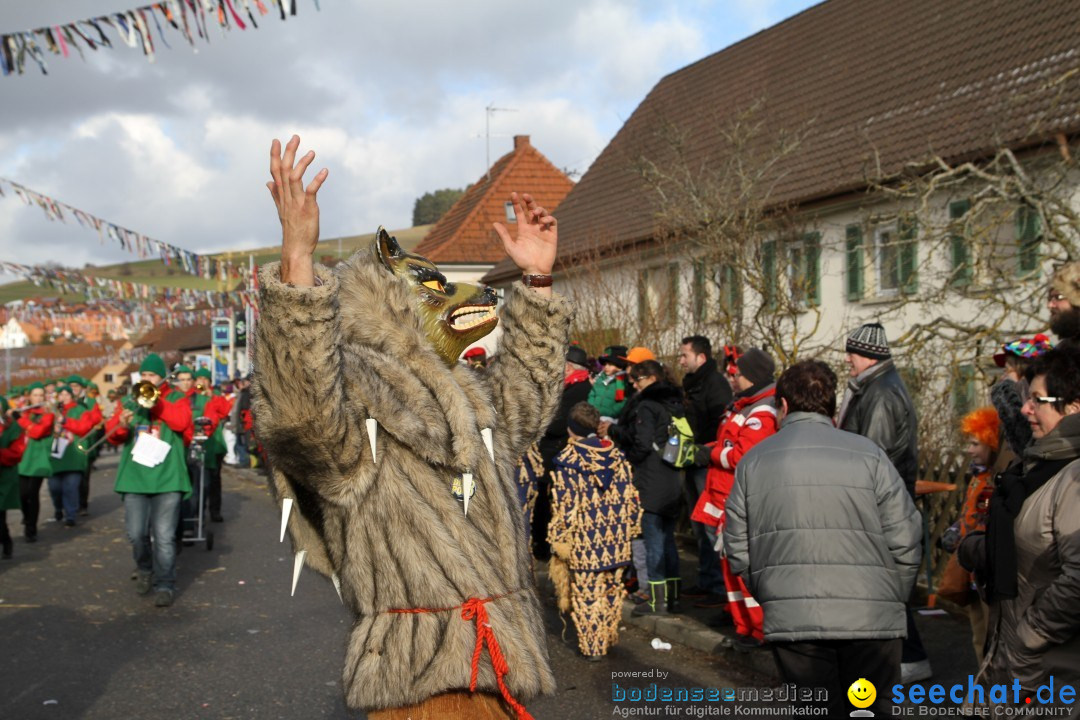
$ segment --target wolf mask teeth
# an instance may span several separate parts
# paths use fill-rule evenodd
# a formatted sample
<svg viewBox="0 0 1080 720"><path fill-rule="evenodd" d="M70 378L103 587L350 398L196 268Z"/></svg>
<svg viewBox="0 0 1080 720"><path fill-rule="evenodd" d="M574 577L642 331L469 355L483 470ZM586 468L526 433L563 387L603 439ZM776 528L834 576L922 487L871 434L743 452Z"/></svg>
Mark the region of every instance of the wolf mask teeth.
<svg viewBox="0 0 1080 720"><path fill-rule="evenodd" d="M453 366L466 348L492 331L498 322L496 314L497 297L492 289L465 283L449 283L434 263L421 256L404 251L395 239L380 227L373 242L372 251L382 266L394 275L407 281L414 296L414 308L421 319L425 334L432 346L449 366Z"/></svg>

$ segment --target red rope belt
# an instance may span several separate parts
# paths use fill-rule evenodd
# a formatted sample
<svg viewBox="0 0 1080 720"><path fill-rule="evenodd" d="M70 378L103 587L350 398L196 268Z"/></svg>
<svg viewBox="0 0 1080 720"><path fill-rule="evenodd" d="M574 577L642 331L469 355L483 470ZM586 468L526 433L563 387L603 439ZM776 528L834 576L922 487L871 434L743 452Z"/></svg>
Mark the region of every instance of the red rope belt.
<svg viewBox="0 0 1080 720"><path fill-rule="evenodd" d="M489 622L485 604L504 597L513 593L505 593L500 595L484 598L469 598L460 605L451 607L440 608L391 609L385 612L397 614L423 614L452 611L461 608L461 618L467 622L476 621L476 642L471 663L470 693L476 691L480 658L483 650L486 646L502 697L509 706L514 709L518 720L534 720L523 705L512 696L503 679L509 672L508 665Z"/></svg>

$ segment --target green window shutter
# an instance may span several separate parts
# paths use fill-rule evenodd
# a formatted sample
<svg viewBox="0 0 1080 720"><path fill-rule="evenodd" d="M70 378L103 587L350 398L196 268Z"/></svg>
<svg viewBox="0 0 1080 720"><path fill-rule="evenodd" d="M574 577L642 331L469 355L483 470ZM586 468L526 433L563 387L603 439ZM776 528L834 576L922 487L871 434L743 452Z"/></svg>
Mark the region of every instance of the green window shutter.
<svg viewBox="0 0 1080 720"><path fill-rule="evenodd" d="M669 282L670 296L667 300L666 314L670 324L674 325L678 322L679 292L679 266L676 264L669 264L667 269Z"/></svg>
<svg viewBox="0 0 1080 720"><path fill-rule="evenodd" d="M806 291L805 296L809 304L816 306L820 305L821 299L821 234L815 231L804 235L804 255L806 266L803 276L806 284Z"/></svg>
<svg viewBox="0 0 1080 720"><path fill-rule="evenodd" d="M734 315L740 312L742 300L742 289L737 274L736 267L729 265L724 265L722 269L722 274L723 286L721 289L721 296L724 309L728 315Z"/></svg>
<svg viewBox="0 0 1080 720"><path fill-rule="evenodd" d="M970 364L964 364L957 368L952 389L954 414L958 417L962 416L974 409L975 401L975 373L974 366Z"/></svg>
<svg viewBox="0 0 1080 720"><path fill-rule="evenodd" d="M847 299L852 302L862 300L864 292L864 265L863 232L860 225L849 225L846 229L847 292Z"/></svg>
<svg viewBox="0 0 1080 720"><path fill-rule="evenodd" d="M973 277L973 267L970 243L961 222L970 209L970 201L963 200L951 203L948 207L950 220L954 222L954 227L950 237L951 260L950 264L951 274L950 284L954 287L965 287L971 284Z"/></svg>
<svg viewBox="0 0 1080 720"><path fill-rule="evenodd" d="M762 256L762 269L764 290L763 301L767 307L772 308L776 306L778 285L776 255L776 241L767 241L762 244L761 252Z"/></svg>
<svg viewBox="0 0 1080 720"><path fill-rule="evenodd" d="M648 296L648 269L643 269L639 271L638 280L638 321L640 326L647 326L650 322Z"/></svg>
<svg viewBox="0 0 1080 720"><path fill-rule="evenodd" d="M1026 276L1037 273L1039 269L1041 236L1040 231L1040 223L1038 213L1028 205L1021 205L1016 211L1016 235L1018 240L1017 271L1019 275Z"/></svg>
<svg viewBox="0 0 1080 720"><path fill-rule="evenodd" d="M703 261L696 261L693 265L693 311L695 320L700 323L705 321L707 298L708 292L706 286L705 265Z"/></svg>
<svg viewBox="0 0 1080 720"><path fill-rule="evenodd" d="M914 218L909 217L901 220L898 224L898 230L900 238L899 257L899 276L901 291L906 294L915 294L918 290L918 263L917 224Z"/></svg>

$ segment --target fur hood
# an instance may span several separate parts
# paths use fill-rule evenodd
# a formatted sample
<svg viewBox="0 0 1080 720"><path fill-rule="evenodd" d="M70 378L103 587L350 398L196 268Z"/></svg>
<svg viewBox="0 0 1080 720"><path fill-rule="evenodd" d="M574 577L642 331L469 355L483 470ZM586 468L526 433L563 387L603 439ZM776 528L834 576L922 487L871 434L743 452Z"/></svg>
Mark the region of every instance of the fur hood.
<svg viewBox="0 0 1080 720"><path fill-rule="evenodd" d="M369 253L359 252L332 272L317 265L318 287L296 288L281 283L278 263L264 266L256 354L254 405L258 436L270 456L279 503L292 498L296 507L287 525L296 551L306 553L306 563L339 582L342 599L355 616L343 679L348 706L369 709L409 705L441 692L467 688L477 629L461 617L460 605L470 598L491 599L484 605L510 669L505 681L519 701L554 688L528 556L514 476L517 462L552 417L560 395L571 309L565 300L514 287L499 313L504 332L497 358L483 374L458 364L450 368L427 343L408 283L383 269ZM477 486L466 513L450 487L464 473L471 473ZM498 692L486 652L480 663L479 688ZM375 421L374 454L367 430ZM437 609L416 615L395 611ZM485 443L485 429L490 430L491 453Z"/></svg>

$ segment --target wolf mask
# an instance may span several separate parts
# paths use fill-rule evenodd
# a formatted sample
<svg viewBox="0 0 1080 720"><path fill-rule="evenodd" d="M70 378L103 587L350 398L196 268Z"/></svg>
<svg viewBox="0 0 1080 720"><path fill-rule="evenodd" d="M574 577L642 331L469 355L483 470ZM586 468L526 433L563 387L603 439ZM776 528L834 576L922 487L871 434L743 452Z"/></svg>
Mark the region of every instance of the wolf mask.
<svg viewBox="0 0 1080 720"><path fill-rule="evenodd" d="M449 283L434 263L423 257L404 251L395 239L380 226L371 251L385 269L408 282L412 290L415 310L421 319L425 335L436 352L448 365L453 366L465 348L490 333L498 323L496 312L497 297L491 288L465 283Z"/></svg>

